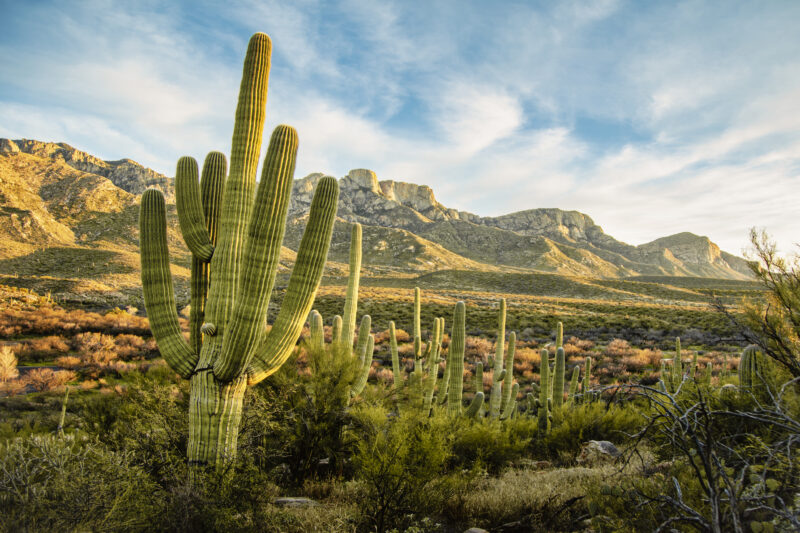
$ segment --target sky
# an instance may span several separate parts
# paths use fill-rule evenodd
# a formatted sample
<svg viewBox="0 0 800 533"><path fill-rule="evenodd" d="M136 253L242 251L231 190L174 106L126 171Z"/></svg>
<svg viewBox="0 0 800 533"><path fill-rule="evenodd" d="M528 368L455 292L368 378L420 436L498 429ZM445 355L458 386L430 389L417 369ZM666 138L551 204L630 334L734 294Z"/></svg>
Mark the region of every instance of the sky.
<svg viewBox="0 0 800 533"><path fill-rule="evenodd" d="M783 252L795 251L800 235L800 79L800 2L790 1L506 1L247 0L224 2L74 1L0 0L0 137L64 142L105 159L130 158L170 176L182 154L202 160L209 150L229 151L242 61L250 34L263 30L274 41L265 138L278 123L297 127L300 140L296 178L316 171L341 177L354 168L372 168L380 178L428 184L442 204L488 217L543 206L585 212L611 236L634 245L686 230L709 238L736 255L747 248L749 227L766 228Z"/></svg>

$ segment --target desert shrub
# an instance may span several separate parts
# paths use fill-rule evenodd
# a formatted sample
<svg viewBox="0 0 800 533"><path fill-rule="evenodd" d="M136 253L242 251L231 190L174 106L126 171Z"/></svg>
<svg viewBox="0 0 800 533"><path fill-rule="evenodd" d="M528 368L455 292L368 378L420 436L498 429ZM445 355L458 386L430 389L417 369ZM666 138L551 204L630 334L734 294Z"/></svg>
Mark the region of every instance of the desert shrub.
<svg viewBox="0 0 800 533"><path fill-rule="evenodd" d="M77 441L69 435L63 439L45 435L10 440L0 446L0 508L3 518L3 530L52 530L56 531L77 530L143 530L161 511L161 492L142 470L129 462L126 455L112 452L97 443Z"/></svg>
<svg viewBox="0 0 800 533"><path fill-rule="evenodd" d="M627 340L615 338L606 346L605 352L607 356L614 358L620 358L629 356L633 354L633 350Z"/></svg>
<svg viewBox="0 0 800 533"><path fill-rule="evenodd" d="M628 440L628 435L633 433L644 424L644 419L638 410L631 405L625 404L607 404L603 402L590 402L554 410L551 430L537 445L537 450L542 450L551 458L567 455L574 455L578 453L583 443L589 440L606 440L616 443L622 443Z"/></svg>
<svg viewBox="0 0 800 533"><path fill-rule="evenodd" d="M83 364L82 360L76 356L62 356L55 359L55 363L57 366L69 369L75 369L80 368Z"/></svg>
<svg viewBox="0 0 800 533"><path fill-rule="evenodd" d="M362 418L363 428L354 459L355 477L364 484L364 495L359 500L360 510L373 528L383 532L392 527L404 528L416 519L438 512L455 490L456 478L446 475L446 464L451 456L450 435L451 421L445 416L425 417L414 411L405 411L396 417L388 418L384 415L372 413Z"/></svg>
<svg viewBox="0 0 800 533"><path fill-rule="evenodd" d="M16 378L19 376L19 372L17 368L17 363L18 363L16 355L13 349L7 346L2 346L0 349L0 382L6 382Z"/></svg>
<svg viewBox="0 0 800 533"><path fill-rule="evenodd" d="M101 333L91 332L85 332L77 335L72 339L72 344L75 350L77 350L80 358L85 364L99 366L107 365L112 362L117 358L116 345L113 337Z"/></svg>
<svg viewBox="0 0 800 533"><path fill-rule="evenodd" d="M77 376L74 372L67 370L54 371L48 368L38 368L28 371L24 377L28 384L37 391L44 391L55 390L67 383L74 380Z"/></svg>
<svg viewBox="0 0 800 533"><path fill-rule="evenodd" d="M146 341L140 336L128 334L117 334L114 340L116 351L120 358L126 361L137 359L143 359L146 355L147 350L145 349Z"/></svg>
<svg viewBox="0 0 800 533"><path fill-rule="evenodd" d="M21 345L20 354L23 360L37 362L50 359L68 352L70 348L68 343L63 337L56 335L49 336L28 340Z"/></svg>
<svg viewBox="0 0 800 533"><path fill-rule="evenodd" d="M452 449L453 453L451 462L455 467L471 469L476 467L484 468L491 473L495 474L522 457L527 450L532 438L537 432L537 421L526 416L505 421L487 419L478 421L470 420L459 421L453 435Z"/></svg>

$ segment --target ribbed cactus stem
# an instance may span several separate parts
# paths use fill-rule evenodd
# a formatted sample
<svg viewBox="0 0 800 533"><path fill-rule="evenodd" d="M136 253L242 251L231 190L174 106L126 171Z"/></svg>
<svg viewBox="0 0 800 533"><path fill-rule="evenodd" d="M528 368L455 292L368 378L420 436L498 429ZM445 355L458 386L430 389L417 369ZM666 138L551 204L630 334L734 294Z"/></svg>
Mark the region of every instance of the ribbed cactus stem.
<svg viewBox="0 0 800 533"><path fill-rule="evenodd" d="M541 434L547 434L549 427L549 393L550 387L549 383L550 379L549 370L548 353L548 349L541 349L540 377L540 383L539 381L540 393L538 415L538 429Z"/></svg>
<svg viewBox="0 0 800 533"><path fill-rule="evenodd" d="M349 258L349 273L347 289L343 314L342 336L340 339L341 346L348 351L352 351L353 345L353 340L356 324L356 319L362 257L362 226L358 223L354 223L351 229L350 251Z"/></svg>
<svg viewBox="0 0 800 533"><path fill-rule="evenodd" d="M586 403L589 400L588 395L590 388L590 382L592 362L591 358L587 357L585 361L584 372L582 387L582 392L583 399Z"/></svg>
<svg viewBox="0 0 800 533"><path fill-rule="evenodd" d="M210 152L206 157L203 167L200 184L200 193L206 231L212 246L216 244L218 233L218 227L227 167L225 155L219 152ZM201 329L205 319L205 311L209 285L210 265L208 261L193 255L192 259L190 301L190 345L195 353L200 353L203 338Z"/></svg>
<svg viewBox="0 0 800 533"><path fill-rule="evenodd" d="M505 340L506 308L506 299L502 298L500 302L498 313L498 331L497 335L493 374L494 379L492 385L489 403L489 417L496 418L501 414L502 400L502 384L505 374L503 374L504 366Z"/></svg>
<svg viewBox="0 0 800 533"><path fill-rule="evenodd" d="M448 359L449 378L448 399L448 404L447 411L449 416L456 416L461 413L462 405L463 379L463 371L465 347L465 302L459 301L455 306Z"/></svg>
<svg viewBox="0 0 800 533"><path fill-rule="evenodd" d="M513 414L516 408L517 398L519 391L519 383L513 383L513 385L510 389L510 399L506 404L500 417L500 420L506 420L510 418Z"/></svg>
<svg viewBox="0 0 800 533"><path fill-rule="evenodd" d="M423 412L430 412L439 371L439 356L443 334L444 320L441 318L435 318L428 350L428 374L423 397Z"/></svg>
<svg viewBox="0 0 800 533"><path fill-rule="evenodd" d="M483 392L483 362L477 362L475 366L475 370L474 374L475 378L475 388L476 392Z"/></svg>
<svg viewBox="0 0 800 533"><path fill-rule="evenodd" d="M395 325L394 321L390 321L389 326L390 347L392 362L392 368L395 388L400 388L403 384L403 376L400 363L398 346L397 342Z"/></svg>
<svg viewBox="0 0 800 533"><path fill-rule="evenodd" d="M470 404L464 413L464 416L468 418L473 418L478 417L482 409L484 402L484 392L479 391L474 397Z"/></svg>
<svg viewBox="0 0 800 533"><path fill-rule="evenodd" d="M673 360L672 373L671 378L673 390L677 389L682 381L683 375L682 359L680 338L676 338L676 346L675 350L676 354Z"/></svg>
<svg viewBox="0 0 800 533"><path fill-rule="evenodd" d="M335 315L332 324L332 344L338 345L341 341L342 327L342 317L339 315Z"/></svg>
<svg viewBox="0 0 800 533"><path fill-rule="evenodd" d="M556 348L562 348L563 346L563 326L562 322L559 321L557 324L556 343Z"/></svg>
<svg viewBox="0 0 800 533"><path fill-rule="evenodd" d="M704 376L703 380L706 387L710 387L711 385L713 367L712 369L712 363L708 362L706 365Z"/></svg>
<svg viewBox="0 0 800 533"><path fill-rule="evenodd" d="M169 366L185 379L192 374L199 358L199 354L193 351L182 335L179 324L170 269L170 264L166 230L166 209L163 194L155 189L148 189L142 195L140 215L140 238L142 279L144 298L151 329L158 345L161 354Z"/></svg>
<svg viewBox="0 0 800 533"><path fill-rule="evenodd" d="M361 367L358 379L351 390L351 396L355 397L361 394L366 386L371 368L374 349L374 335L370 334L367 337L364 347L359 356L361 360Z"/></svg>
<svg viewBox="0 0 800 533"><path fill-rule="evenodd" d="M698 355L696 351L694 351L689 375L691 378L695 378L698 364Z"/></svg>
<svg viewBox="0 0 800 533"><path fill-rule="evenodd" d="M553 400L554 408L561 408L563 401L565 378L565 351L563 347L558 347L556 351L556 357L553 381Z"/></svg>
<svg viewBox="0 0 800 533"><path fill-rule="evenodd" d="M324 351L324 336L323 319L321 314L315 310L312 310L310 317L310 337L309 346L311 351L316 354L322 354Z"/></svg>
<svg viewBox="0 0 800 533"><path fill-rule="evenodd" d="M508 343L504 365L505 376L503 376L503 394L501 406L501 413L506 411L506 408L508 404L515 396L512 389L513 385L513 377L514 361L516 342L516 332L511 332L509 336Z"/></svg>
<svg viewBox="0 0 800 533"><path fill-rule="evenodd" d="M197 163L193 157L180 157L177 165L175 183L176 203L180 228L186 245L195 257L205 262L209 262L213 253L213 246L206 225L206 221L203 206Z"/></svg>
<svg viewBox="0 0 800 533"><path fill-rule="evenodd" d="M579 366L574 366L570 382L568 397L568 403L574 403L578 392L580 370Z"/></svg>
<svg viewBox="0 0 800 533"><path fill-rule="evenodd" d="M422 362L421 360L423 356L422 348L421 327L421 292L419 287L415 287L414 292L413 327L413 340L414 362L414 379L417 384L422 380Z"/></svg>

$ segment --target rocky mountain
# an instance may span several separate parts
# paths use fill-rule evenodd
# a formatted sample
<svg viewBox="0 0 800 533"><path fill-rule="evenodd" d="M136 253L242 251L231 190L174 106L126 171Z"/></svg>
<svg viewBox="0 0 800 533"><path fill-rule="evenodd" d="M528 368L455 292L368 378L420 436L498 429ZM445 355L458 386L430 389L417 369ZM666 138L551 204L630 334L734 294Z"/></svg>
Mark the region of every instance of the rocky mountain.
<svg viewBox="0 0 800 533"><path fill-rule="evenodd" d="M609 236L584 213L554 209L533 209L496 217L484 217L446 207L436 199L431 187L390 180L379 181L373 171L356 169L340 179L340 203L329 260L332 271L342 270L348 255L350 221L364 224L364 265L368 274L397 273L402 275L447 270L522 272L534 271L597 278L617 278L641 275L697 276L746 280L750 275L745 260L724 252L707 238L685 233L662 238L640 246L631 246ZM63 143L0 139L0 276L23 276L40 281L50 288L76 294L106 291L139 294L138 234L138 196L149 186L163 190L170 204L174 201L173 180L129 160L105 161ZM292 262L303 231L314 188L323 174L314 174L295 180L282 259L285 267ZM184 292L190 258L178 231L174 206L170 205L169 236L178 293Z"/></svg>
<svg viewBox="0 0 800 533"><path fill-rule="evenodd" d="M345 221L361 223L367 226L405 230L459 255L487 265L512 267L568 274L601 277L620 277L640 275L669 275L748 279L750 272L745 260L724 252L707 238L685 232L638 246L628 245L609 236L588 216L582 213L557 209L532 209L495 217L481 217L472 213L449 208L437 201L431 187L389 180L379 181L373 171L356 168L340 179L340 204L338 216ZM301 219L308 210L315 185L324 174L316 173L295 181L289 216L296 220Z"/></svg>

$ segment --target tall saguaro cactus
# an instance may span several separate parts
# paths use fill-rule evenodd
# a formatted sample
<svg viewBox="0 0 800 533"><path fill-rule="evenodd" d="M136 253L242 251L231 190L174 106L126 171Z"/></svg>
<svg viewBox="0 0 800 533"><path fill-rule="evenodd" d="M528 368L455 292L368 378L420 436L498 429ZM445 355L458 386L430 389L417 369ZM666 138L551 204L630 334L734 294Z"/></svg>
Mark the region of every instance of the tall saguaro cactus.
<svg viewBox="0 0 800 533"><path fill-rule="evenodd" d="M349 260L349 274L343 317L342 335L340 341L342 348L348 351L352 351L353 347L353 339L356 326L356 319L362 257L362 226L358 223L354 223L351 229L351 238Z"/></svg>
<svg viewBox="0 0 800 533"><path fill-rule="evenodd" d="M506 374L504 370L504 351L506 324L506 298L500 299L500 305L498 313L498 331L496 343L496 351L494 360L493 377L489 406L489 417L496 418L501 414L502 400L502 387Z"/></svg>
<svg viewBox="0 0 800 533"><path fill-rule="evenodd" d="M176 195L181 231L193 256L190 328L190 342L186 342L180 331L173 292L167 243L165 201L160 191L151 188L141 196L140 229L143 292L153 334L167 363L190 384L188 460L192 464L220 465L234 457L245 389L277 371L293 350L318 289L328 251L338 199L338 185L332 177L318 181L306 227L280 311L268 333L265 329L266 316L284 234L298 141L294 128L279 125L272 134L257 191L256 176L263 130L272 44L268 36L259 32L250 39L243 70L232 141L230 172L226 181L224 155L211 153L204 164L202 182L198 182L196 162L190 158L180 158L176 175Z"/></svg>

